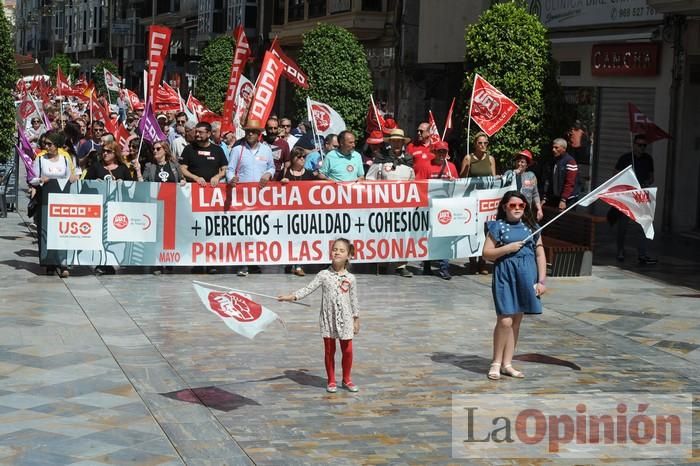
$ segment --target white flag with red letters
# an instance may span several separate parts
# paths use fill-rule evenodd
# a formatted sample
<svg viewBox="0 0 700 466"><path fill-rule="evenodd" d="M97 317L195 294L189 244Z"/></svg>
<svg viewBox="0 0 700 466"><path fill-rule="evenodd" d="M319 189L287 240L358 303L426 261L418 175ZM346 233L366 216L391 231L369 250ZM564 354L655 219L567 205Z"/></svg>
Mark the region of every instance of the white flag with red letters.
<svg viewBox="0 0 700 466"><path fill-rule="evenodd" d="M329 105L307 98L307 107L308 115L316 130L316 134L324 137L330 134L338 134L347 128L343 118L332 108Z"/></svg>
<svg viewBox="0 0 700 466"><path fill-rule="evenodd" d="M583 206L588 206L600 198L601 195L616 192L633 190L637 189L641 189L639 182L633 170L631 165L630 165L593 190L581 199L578 203Z"/></svg>
<svg viewBox="0 0 700 466"><path fill-rule="evenodd" d="M618 209L620 212L641 225L647 239L654 239L654 232L653 221L655 212L657 188L645 188L626 191L613 192L609 192L599 195L599 199Z"/></svg>
<svg viewBox="0 0 700 466"><path fill-rule="evenodd" d="M252 339L274 321L281 320L277 314L251 299L250 295L232 290L217 290L193 283L194 288L203 304L208 310L220 317L231 330L250 339Z"/></svg>

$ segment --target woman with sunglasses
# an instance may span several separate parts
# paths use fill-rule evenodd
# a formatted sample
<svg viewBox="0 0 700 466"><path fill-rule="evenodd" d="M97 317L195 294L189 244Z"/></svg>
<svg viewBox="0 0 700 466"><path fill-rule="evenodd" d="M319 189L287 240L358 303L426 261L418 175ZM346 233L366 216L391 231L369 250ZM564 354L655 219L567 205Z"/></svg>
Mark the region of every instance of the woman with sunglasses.
<svg viewBox="0 0 700 466"><path fill-rule="evenodd" d="M130 181L133 180L130 170L122 158L121 147L117 142L109 142L102 147L97 158L97 162L92 164L87 171L86 179L91 180L103 180L107 181L124 180Z"/></svg>
<svg viewBox="0 0 700 466"><path fill-rule="evenodd" d="M61 132L51 131L45 134L44 144L45 150L38 154L33 163L33 170L35 175L28 183L34 188L33 197L39 202L34 212L34 222L39 232L41 232L42 213L43 209L41 187L52 179L68 179L71 183L78 179L74 171L74 166L71 162L70 155L62 148L66 140ZM57 256L58 251L47 251L46 256L47 261L63 263L59 268L58 273L62 278L66 278L70 275L64 259ZM56 265L49 265L46 270L47 274L56 273Z"/></svg>
<svg viewBox="0 0 700 466"><path fill-rule="evenodd" d="M518 191L508 191L499 202L496 220L487 223L487 235L482 253L485 258L494 262L494 270L492 284L492 292L497 316L497 320L493 335L493 358L487 376L490 380L498 380L503 375L522 379L525 375L511 365L517 343L523 314L542 314L542 307L539 297L545 292L546 260L540 234L526 240L538 227L533 217L531 209L524 195Z"/></svg>
<svg viewBox="0 0 700 466"><path fill-rule="evenodd" d="M487 134L483 132L478 132L473 139L473 153L467 154L462 161L460 173L460 177L464 178L469 177L475 177L496 176L496 163L494 157L488 154L489 138ZM483 257L471 257L470 262L473 273L488 275L488 270Z"/></svg>
<svg viewBox="0 0 700 466"><path fill-rule="evenodd" d="M290 164L288 167L284 167L279 173L276 180L284 184L288 183L291 181L308 181L317 179L311 170L308 170L304 168L307 150L297 146L292 151L290 155ZM292 272L298 276L305 276L305 273L301 265L292 265Z"/></svg>
<svg viewBox="0 0 700 466"><path fill-rule="evenodd" d="M144 168L142 181L159 182L178 182L182 185L187 184L182 176L180 170L180 166L171 153L170 146L166 141L156 141L153 146L154 155L153 156L153 162L147 163Z"/></svg>

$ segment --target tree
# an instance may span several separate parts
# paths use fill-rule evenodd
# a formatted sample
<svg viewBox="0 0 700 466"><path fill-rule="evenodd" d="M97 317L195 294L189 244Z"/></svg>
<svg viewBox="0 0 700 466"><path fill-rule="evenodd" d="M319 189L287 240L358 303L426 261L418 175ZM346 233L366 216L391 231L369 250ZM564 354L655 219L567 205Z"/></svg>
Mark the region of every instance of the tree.
<svg viewBox="0 0 700 466"><path fill-rule="evenodd" d="M106 94L108 91L105 85L104 76L104 69L106 69L114 75L118 75L118 67L112 61L108 60L101 60L94 68L93 77L96 88L100 94ZM115 94L117 92L111 91Z"/></svg>
<svg viewBox="0 0 700 466"><path fill-rule="evenodd" d="M67 55L63 54L56 54L51 60L48 66L48 73L55 86L56 81L57 71L58 66L60 65L61 71L66 78L70 77L71 79L74 77L70 59Z"/></svg>
<svg viewBox="0 0 700 466"><path fill-rule="evenodd" d="M217 113L221 113L230 75L231 67L233 59L234 41L231 36L221 36L212 40L203 51L199 71L199 77L195 94L209 109Z"/></svg>
<svg viewBox="0 0 700 466"><path fill-rule="evenodd" d="M466 75L462 91L467 110L476 72L515 102L520 109L507 124L490 139L489 152L499 161L501 166L511 168L513 155L526 147L537 156L556 134L547 133L564 119L564 115L553 113L562 108L563 99L554 74L555 69L551 55L550 43L546 37L546 29L536 16L528 13L522 0L495 4L481 15L478 22L468 27L466 34ZM464 140L470 143L465 152L472 152L471 142L473 137L480 129L472 122L470 135L466 134L468 118L465 111L463 126Z"/></svg>
<svg viewBox="0 0 700 466"><path fill-rule="evenodd" d="M348 128L360 137L363 133L368 103L373 87L365 50L354 35L344 28L328 24L318 24L315 28L303 34L303 44L298 57L298 65L308 75L309 89L296 88L294 96L295 102L299 110L298 115L301 119L307 119L306 104L306 97L328 104L342 116Z"/></svg>
<svg viewBox="0 0 700 466"><path fill-rule="evenodd" d="M16 139L15 134L15 114L14 101L12 92L19 77L14 56L14 45L12 42L11 30L9 22L4 14L0 14L0 59L4 65L0 69L0 160L5 161L12 157Z"/></svg>

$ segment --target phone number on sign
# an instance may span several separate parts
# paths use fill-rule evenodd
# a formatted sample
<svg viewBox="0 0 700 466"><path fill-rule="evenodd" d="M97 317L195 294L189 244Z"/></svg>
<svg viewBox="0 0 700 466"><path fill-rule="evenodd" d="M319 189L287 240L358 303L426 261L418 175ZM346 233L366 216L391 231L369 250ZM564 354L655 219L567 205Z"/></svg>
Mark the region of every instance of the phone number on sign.
<svg viewBox="0 0 700 466"><path fill-rule="evenodd" d="M657 13L653 7L646 6L644 7L613 8L611 14L612 19L621 19L633 17L644 17L653 16Z"/></svg>

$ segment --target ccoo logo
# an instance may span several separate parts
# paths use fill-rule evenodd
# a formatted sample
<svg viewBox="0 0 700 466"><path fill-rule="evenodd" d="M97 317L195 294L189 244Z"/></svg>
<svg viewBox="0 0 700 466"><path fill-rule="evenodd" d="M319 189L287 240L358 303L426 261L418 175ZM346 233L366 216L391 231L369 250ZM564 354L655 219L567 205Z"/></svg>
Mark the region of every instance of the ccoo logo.
<svg viewBox="0 0 700 466"><path fill-rule="evenodd" d="M233 318L238 321L244 323L252 322L258 319L262 313L262 306L240 294L232 292L225 293L223 292L213 291L209 293L208 298L211 309L217 313L223 318Z"/></svg>

